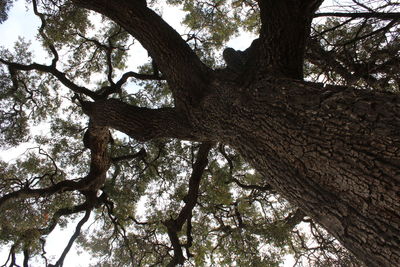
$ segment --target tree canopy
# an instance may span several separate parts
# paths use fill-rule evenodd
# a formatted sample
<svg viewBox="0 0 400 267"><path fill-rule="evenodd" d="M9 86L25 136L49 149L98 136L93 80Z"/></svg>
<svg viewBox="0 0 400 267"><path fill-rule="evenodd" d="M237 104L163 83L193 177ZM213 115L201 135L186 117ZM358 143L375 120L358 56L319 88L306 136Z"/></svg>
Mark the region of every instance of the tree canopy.
<svg viewBox="0 0 400 267"><path fill-rule="evenodd" d="M20 38L12 49L0 48L0 143L3 150L22 145L29 147L17 160L0 162L0 245L9 249L9 256L2 266L62 266L73 243L93 255L93 266L273 266L281 266L288 256L293 257L295 266L376 266L380 262L395 265L399 252L400 215L374 214L391 221L393 226L381 238L393 248L392 261L378 257L369 261L357 246L342 240L335 225L310 212L310 207L301 204L300 198L317 209L318 205L299 191L287 189L273 178L288 171L295 177L309 177L303 168L315 173L319 165L324 165L323 177L354 177L335 170L343 168L354 174L355 185L361 175L344 159L340 167L330 165L329 159L336 156L354 158L354 164L363 164L366 175L379 177L381 173L394 179L387 183L380 199L369 198L368 203L382 201L384 210L398 208L400 162L399 107L396 97L400 88L400 4L393 0L368 1L346 0L329 1L225 0L121 0L117 1L67 0L27 0L26 4L42 22L36 36L49 57L38 60L28 41ZM346 104L352 107L331 139L310 126L303 129L338 149L317 157L312 166L297 161L283 160L283 152L297 157L299 150L318 151L319 146L306 145L293 139L290 147L270 141L276 135L285 135L286 124L291 131L298 126L297 108L317 118L314 123L325 121L346 109ZM63 228L72 223L76 224L75 231L56 260L48 259L46 252L46 237L58 226ZM165 4L185 11L183 32L175 32L161 17ZM271 99L278 94L274 88L264 95L261 88L305 87L309 94L289 92L274 102L265 102L272 112L249 107L261 104L252 99ZM368 147L381 148L379 141L363 143L364 134L348 138L344 130L371 129L371 136L385 141L384 149L390 153L377 156ZM237 144L253 137L239 135L243 131L248 131L269 144L266 152L254 153ZM247 50L240 51L227 47L228 41L245 34L256 37ZM260 131L266 127L258 118L276 117L286 109L290 111L280 124L268 127L268 134ZM343 201L324 180L320 188L313 187L320 197ZM324 104L317 107L325 112L319 121L315 101L317 88L325 88ZM148 53L148 62L134 62L137 55L132 50L139 42ZM357 197L381 187L368 181L366 189L360 177ZM0 1L0 23L5 21L13 1ZM360 157L343 148L349 141L367 156ZM248 118L255 128L244 127L245 123L230 121L231 118ZM256 163L263 157L267 158L270 174ZM385 119L384 110L398 115L397 120ZM48 130L44 135L35 131L39 126ZM375 165L375 158L381 159L382 165ZM373 211L359 206L367 214ZM287 184L294 183L288 176ZM351 117L356 113L364 117ZM345 234L353 238L350 230Z"/></svg>

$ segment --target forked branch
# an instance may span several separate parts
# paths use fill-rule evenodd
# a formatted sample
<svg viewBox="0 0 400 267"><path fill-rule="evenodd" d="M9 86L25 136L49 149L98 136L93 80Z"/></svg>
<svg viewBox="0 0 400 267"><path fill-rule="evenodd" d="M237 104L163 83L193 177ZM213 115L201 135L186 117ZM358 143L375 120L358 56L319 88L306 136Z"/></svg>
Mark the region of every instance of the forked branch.
<svg viewBox="0 0 400 267"><path fill-rule="evenodd" d="M192 226L190 221L192 215L192 211L195 206L197 202L199 191L200 182L203 175L204 170L208 163L207 155L214 144L207 142L201 144L198 152L196 162L194 163L193 170L191 176L189 180L189 189L187 194L184 199L185 203L178 216L176 219L171 219L163 223L168 228L168 235L172 244L174 252L174 255L168 266L172 267L178 264L183 264L185 259L183 255L182 248L183 245L179 242L178 233L181 231L184 224L187 220L188 226L189 229ZM188 230L189 235L190 237L190 230Z"/></svg>

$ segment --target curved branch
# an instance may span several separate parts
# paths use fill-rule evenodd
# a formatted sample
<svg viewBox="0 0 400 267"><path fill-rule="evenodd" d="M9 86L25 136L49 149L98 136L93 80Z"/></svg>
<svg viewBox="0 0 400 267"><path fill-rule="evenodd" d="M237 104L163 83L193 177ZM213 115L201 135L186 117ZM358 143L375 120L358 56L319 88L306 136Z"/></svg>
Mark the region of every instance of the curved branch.
<svg viewBox="0 0 400 267"><path fill-rule="evenodd" d="M34 14L39 17L41 21L41 25L39 29L39 32L42 37L46 43L46 44L50 50L53 54L54 58L53 57L51 66L54 67L55 67L59 59L59 56L57 51L55 47L51 41L45 33L44 30L45 26L46 28L46 23L45 16L41 13L38 10L37 6L37 2L36 0L32 0L33 10L34 10Z"/></svg>
<svg viewBox="0 0 400 267"><path fill-rule="evenodd" d="M92 209L87 209L85 214L83 218L81 219L77 225L74 233L71 237L68 243L63 252L58 260L55 265L50 264L49 266L55 267L59 267L63 266L63 263L65 258L73 244L76 239L79 235L81 231L82 226L87 222L90 216L91 210Z"/></svg>
<svg viewBox="0 0 400 267"><path fill-rule="evenodd" d="M189 189L187 194L184 199L185 203L186 203L180 212L176 219L171 219L163 223L168 228L168 235L172 244L174 250L174 254L173 258L167 266L175 266L178 264L183 264L185 259L182 250L182 246L179 240L178 233L182 228L184 223L191 218L193 208L194 208L197 202L200 183L204 170L208 163L208 154L213 145L211 142L201 143L201 145L198 152L196 161L194 164L192 174L189 180ZM187 223L190 225L190 222Z"/></svg>
<svg viewBox="0 0 400 267"><path fill-rule="evenodd" d="M50 187L37 189L25 188L9 193L5 195L0 198L0 208L9 201L13 199L23 199L35 197L43 197L55 194L55 193L67 191L72 191L81 186L83 180L76 182L78 181L66 180L61 182L60 182Z"/></svg>
<svg viewBox="0 0 400 267"><path fill-rule="evenodd" d="M57 225L57 224L59 220L62 216L74 214L83 211L84 211L93 203L89 203L89 200L84 203L76 206L66 208L62 208L56 211L53 216L48 226L39 230L40 234L43 235L47 235L51 233Z"/></svg>
<svg viewBox="0 0 400 267"><path fill-rule="evenodd" d="M110 160L107 149L110 136L108 128L96 126L91 123L89 126L87 133L87 144L91 151L91 156L90 169L87 175L79 181L67 180L62 181L52 186L45 188L34 189L27 187L21 189L4 195L5 196L0 197L0 208L9 201L13 199L23 199L35 197L44 197L66 191L74 191L78 190L84 193L88 191L92 191L96 192L104 183L106 178L106 173L110 166Z"/></svg>
<svg viewBox="0 0 400 267"><path fill-rule="evenodd" d="M116 82L118 83L113 84L110 86L106 86L101 89L102 92L101 95L104 99L105 98L111 94L120 92L122 86L126 83L129 78L133 78L141 80L154 80L158 81L165 80L165 78L161 76L161 77L157 74L159 73L151 74L144 74L138 73L131 71L124 73L121 78Z"/></svg>
<svg viewBox="0 0 400 267"><path fill-rule="evenodd" d="M79 86L67 78L65 73L60 71L53 65L48 66L36 63L34 63L27 65L17 63L8 61L4 59L0 58L0 62L8 66L12 74L16 70L25 71L29 71L34 70L49 73L55 76L61 83L74 92L79 94L83 94L95 100L100 97L94 92L90 90L85 87Z"/></svg>
<svg viewBox="0 0 400 267"><path fill-rule="evenodd" d="M153 11L147 7L143 1L121 0L117 1L97 0L72 0L75 4L81 7L90 9L108 17L117 23L138 40L149 53L165 76L168 81L173 85L172 89L176 97L180 98L185 101L198 102L205 93L209 79L209 75L210 69L203 64L194 52L175 30L170 26L158 15ZM190 92L183 88L191 88Z"/></svg>

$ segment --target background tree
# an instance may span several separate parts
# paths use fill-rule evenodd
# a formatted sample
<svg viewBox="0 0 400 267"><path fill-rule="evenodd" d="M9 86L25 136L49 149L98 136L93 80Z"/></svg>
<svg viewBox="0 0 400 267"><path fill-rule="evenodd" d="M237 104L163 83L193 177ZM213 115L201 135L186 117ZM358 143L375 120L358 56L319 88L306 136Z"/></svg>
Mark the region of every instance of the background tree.
<svg viewBox="0 0 400 267"><path fill-rule="evenodd" d="M399 110L399 15L397 1L340 1L315 13L322 1L312 0L277 1L273 0L202 1L170 0L166 2L184 10L186 31L178 34L153 11L161 7L159 1L32 0L28 2L42 22L37 35L49 55L50 62L33 62L29 44L22 39L16 42L14 52L3 48L0 53L1 144L5 149L29 141L36 144L15 162L1 162L0 207L1 226L0 241L11 248L5 265L17 266L17 255L21 252L24 266L34 259L48 266L62 266L68 252L75 241L97 258L94 266L174 266L180 264L191 266L278 266L288 254L293 255L297 264L316 266L361 266L360 260L370 266L395 266L400 261L399 166L400 129ZM63 227L74 218L77 222L75 233L54 263L47 259L45 249L46 236L58 225ZM227 41L245 30L260 36L244 51L224 49ZM150 59L135 72L128 63L132 44L139 41L147 51ZM31 129L36 125L50 128L50 135L35 135ZM10 1L3 1L1 21L5 20ZM81 227L90 220L94 223L83 234Z"/></svg>

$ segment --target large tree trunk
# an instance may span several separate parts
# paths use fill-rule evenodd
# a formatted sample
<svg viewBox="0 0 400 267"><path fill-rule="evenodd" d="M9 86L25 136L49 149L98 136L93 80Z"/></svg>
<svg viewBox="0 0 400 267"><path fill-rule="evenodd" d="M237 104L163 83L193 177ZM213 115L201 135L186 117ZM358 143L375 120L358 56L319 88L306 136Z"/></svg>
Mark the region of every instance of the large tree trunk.
<svg viewBox="0 0 400 267"><path fill-rule="evenodd" d="M166 75L177 105L174 109L153 110L131 107L116 100L104 100L84 104L84 110L95 123L117 129L141 140L162 137L180 138L201 141L218 141L226 143L237 149L268 181L279 192L322 225L360 259L371 266L397 266L400 261L400 99L398 95L305 83L301 81L304 46L313 12L322 0L293 0L287 1L259 0L263 24L259 43L253 48L258 57L253 57L256 64L251 66L251 70L258 68L253 77L244 82L239 75L223 70L212 72L204 66L170 27L146 7L127 0L111 1L74 0L80 5L95 10L112 18L133 35L137 37L160 65L161 69ZM293 30L297 34L290 35Z"/></svg>
<svg viewBox="0 0 400 267"><path fill-rule="evenodd" d="M289 81L262 81L262 87L253 88L253 97L243 106L225 106L225 110L214 111L221 118L227 118L229 112L231 117L226 121L221 121L220 135L230 144L238 149L243 156L264 176L271 185L289 200L297 205L322 225L360 259L371 266L397 266L400 261L400 123L400 98L394 95L366 92L349 89L329 89L297 85ZM222 103L216 106L221 107Z"/></svg>
<svg viewBox="0 0 400 267"><path fill-rule="evenodd" d="M238 88L229 81L225 83L218 79L213 88L214 92L206 98L201 106L192 109L188 116L192 123L190 130L193 134L188 139L221 141L235 147L265 178L276 190L322 225L360 259L371 266L396 266L400 260L400 119L400 99L398 95L337 87L322 87L318 85L286 79L271 79L262 79L248 88ZM110 100L94 104L92 108L96 114L89 114L94 119L98 113L104 114L96 121L127 133L132 130L131 120L126 115L136 116L129 107L114 100ZM166 131L167 135L183 136L186 122L182 122L174 134L172 128ZM142 131L145 138L147 131ZM180 123L179 117L175 123Z"/></svg>

